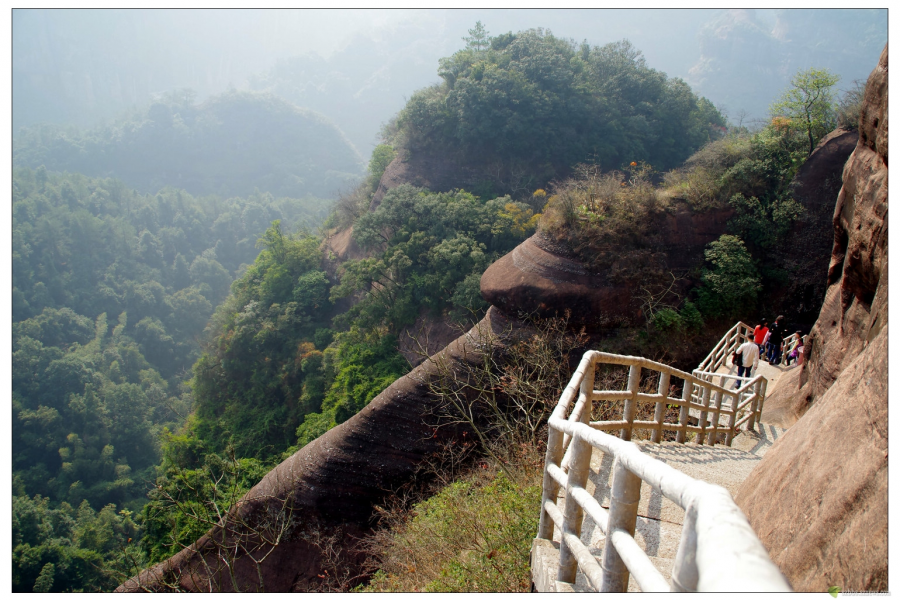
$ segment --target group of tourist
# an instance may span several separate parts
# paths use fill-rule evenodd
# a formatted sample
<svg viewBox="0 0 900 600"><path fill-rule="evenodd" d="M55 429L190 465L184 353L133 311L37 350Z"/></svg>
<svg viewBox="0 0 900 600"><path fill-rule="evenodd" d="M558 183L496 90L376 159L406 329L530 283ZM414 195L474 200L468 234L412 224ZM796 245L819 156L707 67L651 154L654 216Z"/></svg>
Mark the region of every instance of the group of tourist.
<svg viewBox="0 0 900 600"><path fill-rule="evenodd" d="M779 365L784 360L785 365L791 365L792 361L798 364L803 364L804 337L800 330L796 331L796 335L792 337L787 334L787 327L784 323L784 317L780 314L770 328L766 319L762 319L755 328L753 334L747 336L747 340L734 353L733 362L738 368L738 377L749 377L753 371L757 369L760 358L772 365ZM735 387L739 387L742 380L738 380Z"/></svg>

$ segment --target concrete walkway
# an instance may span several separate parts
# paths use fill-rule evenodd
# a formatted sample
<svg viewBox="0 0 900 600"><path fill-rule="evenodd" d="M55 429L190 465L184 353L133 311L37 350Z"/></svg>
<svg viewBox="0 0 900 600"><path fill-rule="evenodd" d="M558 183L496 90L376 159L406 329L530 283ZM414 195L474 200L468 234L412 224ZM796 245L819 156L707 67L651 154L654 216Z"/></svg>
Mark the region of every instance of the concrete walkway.
<svg viewBox="0 0 900 600"><path fill-rule="evenodd" d="M786 430L768 423L760 423L751 431L744 431L735 437L730 448L722 445L704 446L666 442L656 444L646 441L635 441L640 450L697 479L722 486L734 496L741 485L765 453ZM661 573L669 577L680 540L684 511L644 482L642 486L635 535L635 539ZM605 508L609 507L612 458L594 448L587 489ZM558 560L559 530L554 532L553 547L546 545L532 552L538 559L533 567L546 570L545 581L553 581ZM581 538L594 556L600 558L606 537L589 516L585 516ZM761 360L754 375L761 374L768 380L768 390L772 389L781 375L796 366L773 365ZM550 584L560 586L559 591L595 591L579 569L574 587L556 582ZM736 366L721 366L717 373L736 375ZM630 579L628 592L640 592L639 587ZM561 490L558 504L563 511L565 491Z"/></svg>
<svg viewBox="0 0 900 600"><path fill-rule="evenodd" d="M656 444L647 441L635 441L640 450L694 478L722 486L734 495L762 457L784 432L782 428L766 423L758 423L753 431L743 431L735 437L730 448L720 444L713 446L667 442ZM635 535L635 540L662 574L669 579L680 538L685 512L647 484L642 483ZM558 562L559 532L555 527L553 544L543 540L535 540L532 552L532 567L534 580L543 582L545 588L537 591L595 591L579 569L574 586L555 581ZM598 449L593 449L587 489L605 508L609 508L612 458ZM600 559L605 542L605 536L590 517L585 515L581 538L593 555ZM796 364L787 367L783 365L773 366L761 359L756 370L751 376L761 374L768 380L767 391L772 390L780 377L789 370L798 368ZM737 368L731 365L722 365L716 373L736 375ZM560 490L558 505L564 511L565 490ZM639 588L631 578L628 592L640 592Z"/></svg>
<svg viewBox="0 0 900 600"><path fill-rule="evenodd" d="M692 477L725 487L733 496L762 457L784 430L764 424L761 432L744 432L735 438L733 446L702 446L669 442L655 444L648 441L635 442L640 450ZM669 577L680 539L684 516L684 511L644 482L641 488L635 539L661 573ZM587 489L605 508L609 508L612 458L594 448ZM601 557L606 537L590 517L585 516L581 538L595 557ZM573 591L595 591L579 570ZM544 562L547 569L555 569L558 562L558 551L548 552ZM560 491L559 509L564 510L565 491ZM629 592L641 591L632 579L629 584ZM559 531L554 531L554 544L558 549Z"/></svg>

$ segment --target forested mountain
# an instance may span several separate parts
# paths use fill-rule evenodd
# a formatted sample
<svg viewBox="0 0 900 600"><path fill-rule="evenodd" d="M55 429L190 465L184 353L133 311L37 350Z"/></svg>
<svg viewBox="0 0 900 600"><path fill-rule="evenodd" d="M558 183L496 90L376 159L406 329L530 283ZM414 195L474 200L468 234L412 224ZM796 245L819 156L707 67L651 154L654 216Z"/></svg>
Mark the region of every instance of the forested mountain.
<svg viewBox="0 0 900 600"><path fill-rule="evenodd" d="M55 564L48 580L59 590L108 586L116 577L96 570L101 563L110 568L121 558L117 544L140 535L127 510L138 511L154 478L165 431L179 429L192 407L191 393L186 383L212 309L226 297L235 274L258 255L256 241L274 219L281 218L290 229L316 226L327 213L329 202L315 198L300 200L257 193L247 198L196 197L169 187L154 195L141 195L117 180L89 178L78 174L55 174L41 168L13 171L13 380L12 384L14 531L14 589L31 590L46 563ZM59 545L58 540L74 537L74 543Z"/></svg>
<svg viewBox="0 0 900 600"><path fill-rule="evenodd" d="M645 161L660 169L674 168L706 142L720 135L726 120L707 99L697 97L685 83L648 67L640 51L626 41L599 47L573 43L539 29L490 37L480 25L473 31L466 48L440 61L439 74L445 81L415 93L387 132L394 146L407 148L413 156L446 158L457 165L457 174L448 178L475 188L478 193L520 192L545 185L548 181L566 176L576 163L590 162L610 170L632 161Z"/></svg>
<svg viewBox="0 0 900 600"><path fill-rule="evenodd" d="M84 131L71 127L40 125L21 131L14 141L13 165L35 168L43 164L48 170L76 172L91 176L114 177L144 193L152 193L168 185L199 195L246 196L257 190L280 196L300 197L309 196L330 197L340 189L354 186L363 172L363 161L354 148L331 122L314 112L296 107L273 95L244 92L228 92L196 106L193 91L183 90L170 94L143 110L121 117L115 123Z"/></svg>

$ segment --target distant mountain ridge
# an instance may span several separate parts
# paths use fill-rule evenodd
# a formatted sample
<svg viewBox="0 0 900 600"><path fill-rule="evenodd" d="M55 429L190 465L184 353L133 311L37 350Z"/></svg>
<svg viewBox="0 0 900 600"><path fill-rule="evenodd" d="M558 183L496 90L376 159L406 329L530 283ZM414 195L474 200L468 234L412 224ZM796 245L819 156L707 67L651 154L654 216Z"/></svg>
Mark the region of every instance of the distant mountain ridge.
<svg viewBox="0 0 900 600"><path fill-rule="evenodd" d="M168 95L145 109L108 125L85 131L48 125L24 129L13 143L13 166L35 168L43 164L48 170L78 172L91 176L116 177L144 193L153 193L166 186L178 187L198 195L245 196L257 190L287 197L333 196L339 189L355 185L364 170L363 159L339 129L327 118L311 110L299 108L271 94L230 91L195 106L192 92L182 91Z"/></svg>
<svg viewBox="0 0 900 600"><path fill-rule="evenodd" d="M887 38L886 14L881 11L784 9L778 10L733 9L725 11L701 26L696 34L701 56L684 77L692 87L726 109L732 122L766 118L776 90L788 85L791 76L801 69L826 68L842 77L839 88L845 90L852 88L854 79L864 80L868 73L868 65L876 60Z"/></svg>

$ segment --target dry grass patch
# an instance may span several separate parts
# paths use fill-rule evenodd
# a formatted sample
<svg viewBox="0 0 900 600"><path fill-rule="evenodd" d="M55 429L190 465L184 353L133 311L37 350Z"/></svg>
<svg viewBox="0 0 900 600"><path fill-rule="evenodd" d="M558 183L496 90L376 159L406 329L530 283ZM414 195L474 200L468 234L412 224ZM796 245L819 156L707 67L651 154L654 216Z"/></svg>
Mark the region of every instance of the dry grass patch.
<svg viewBox="0 0 900 600"><path fill-rule="evenodd" d="M383 529L371 539L372 547L379 549L375 559L378 569L367 585L357 591L388 592L527 592L530 588L529 553L539 522L543 455L535 446L524 444L493 450L505 464L503 469L494 461L479 461L468 475L446 486L436 495L405 510L382 510Z"/></svg>

